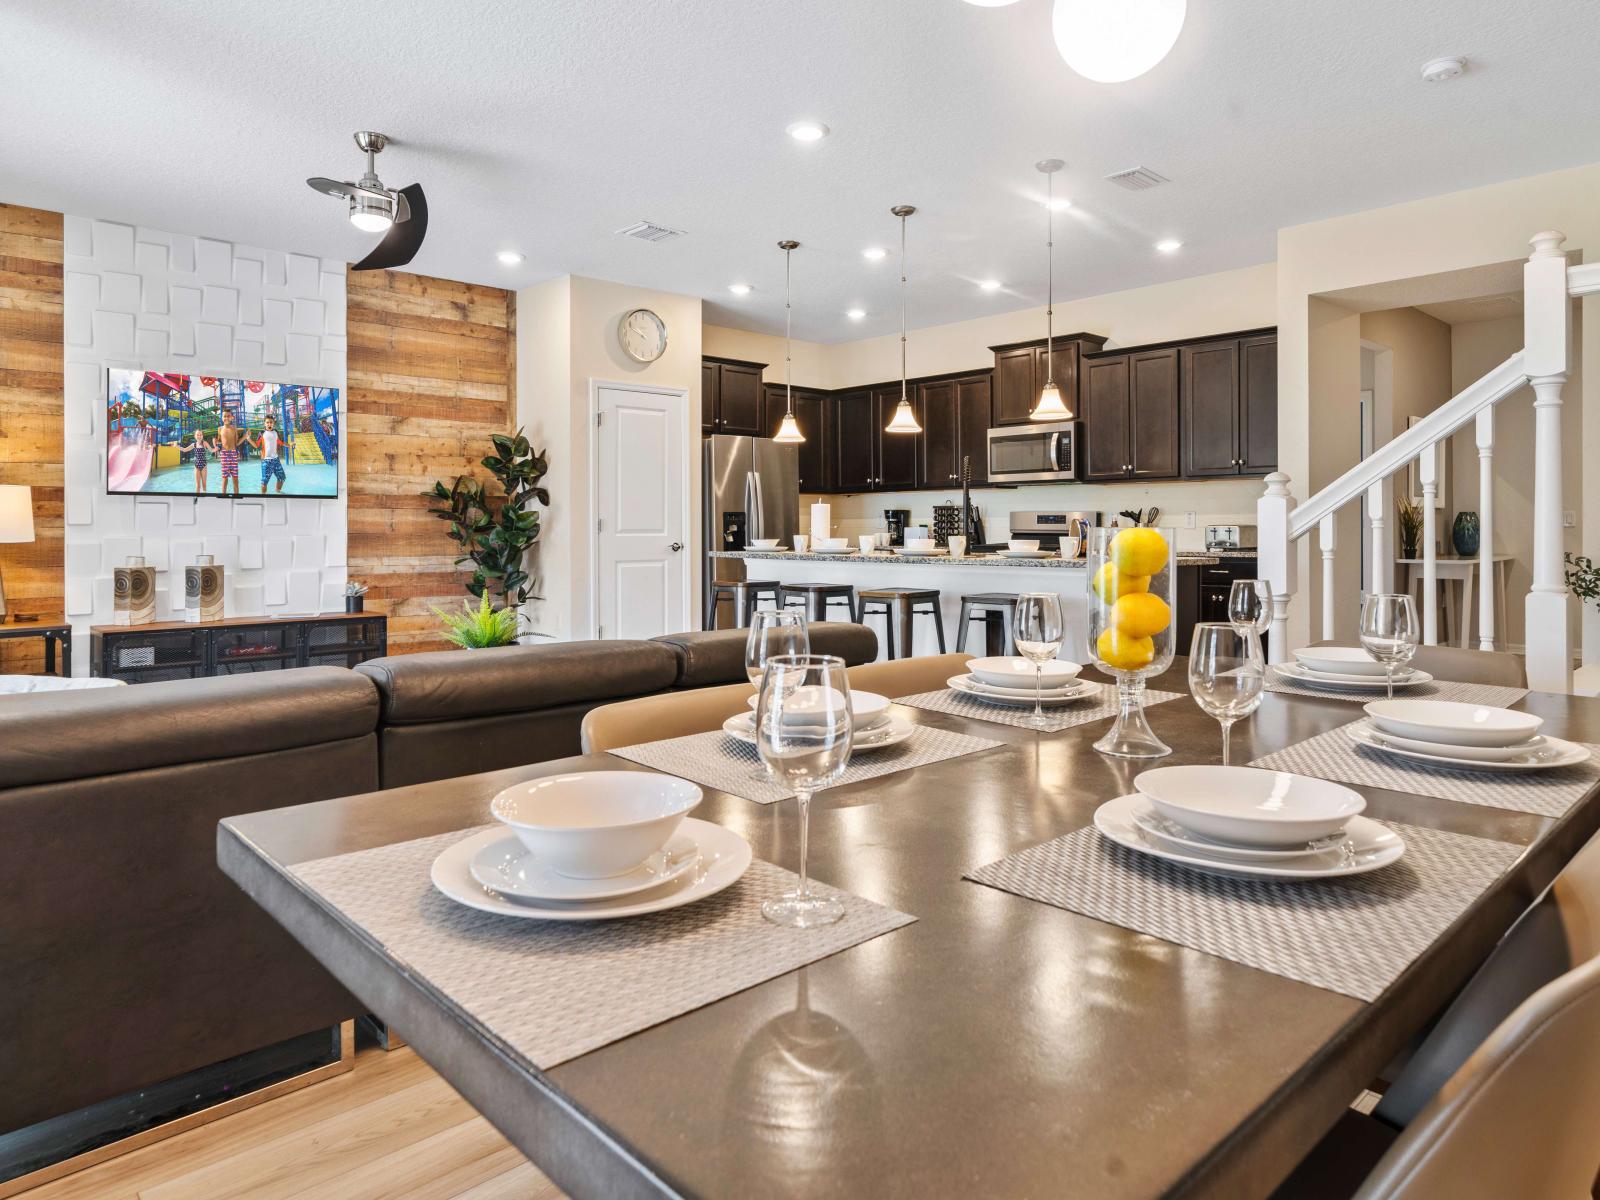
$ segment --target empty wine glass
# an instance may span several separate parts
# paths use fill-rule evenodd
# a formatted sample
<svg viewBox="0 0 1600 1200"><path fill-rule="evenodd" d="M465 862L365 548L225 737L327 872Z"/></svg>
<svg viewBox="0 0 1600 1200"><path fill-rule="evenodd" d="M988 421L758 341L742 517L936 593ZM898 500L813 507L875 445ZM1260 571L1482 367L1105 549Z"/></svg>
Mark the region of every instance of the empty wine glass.
<svg viewBox="0 0 1600 1200"><path fill-rule="evenodd" d="M1063 621L1059 595L1047 592L1031 592L1019 594L1015 616L1015 642L1017 650L1035 665L1035 707L1029 724L1036 729L1045 729L1048 724L1042 709L1042 676L1043 664L1057 659L1063 639Z"/></svg>
<svg viewBox="0 0 1600 1200"><path fill-rule="evenodd" d="M1236 631L1253 636L1255 650L1264 663L1264 653L1261 643L1261 635L1267 632L1273 619L1273 602L1269 581L1254 579L1233 580L1230 590L1228 605L1228 620Z"/></svg>
<svg viewBox="0 0 1600 1200"><path fill-rule="evenodd" d="M1188 666L1188 675L1191 692L1201 709L1220 723L1222 731L1222 764L1230 763L1230 733L1233 722L1252 714L1261 704L1265 670L1259 658L1259 643L1253 629L1243 633L1229 623L1199 623L1194 629Z"/></svg>
<svg viewBox="0 0 1600 1200"><path fill-rule="evenodd" d="M1393 699L1394 676L1397 668L1410 662L1416 652L1419 639L1419 623L1412 595L1374 593L1366 596L1361 605L1359 631L1361 644L1371 657L1385 666L1388 699Z"/></svg>
<svg viewBox="0 0 1600 1200"><path fill-rule="evenodd" d="M745 663L748 678L752 685L760 687L766 664L773 657L779 655L804 655L810 652L808 629L803 611L796 609L759 610L753 613L746 644ZM759 763L752 772L752 779L763 780L770 776L765 763Z"/></svg>
<svg viewBox="0 0 1600 1200"><path fill-rule="evenodd" d="M758 752L773 777L794 789L799 806L799 865L797 889L763 903L763 916L774 923L799 929L831 924L844 915L841 901L815 894L810 890L807 863L810 802L815 791L838 781L851 757L853 726L850 691L843 658L808 654L771 656L767 661L759 693L756 720Z"/></svg>

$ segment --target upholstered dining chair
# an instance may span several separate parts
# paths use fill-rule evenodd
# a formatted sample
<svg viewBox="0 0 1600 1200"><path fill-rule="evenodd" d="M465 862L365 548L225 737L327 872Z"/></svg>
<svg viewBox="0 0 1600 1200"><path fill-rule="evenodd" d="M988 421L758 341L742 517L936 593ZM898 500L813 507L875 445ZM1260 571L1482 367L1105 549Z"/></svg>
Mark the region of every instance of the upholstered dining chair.
<svg viewBox="0 0 1600 1200"><path fill-rule="evenodd" d="M620 747L718 729L728 717L746 710L748 699L755 691L747 682L659 694L598 706L585 713L579 733L583 753L599 753Z"/></svg>
<svg viewBox="0 0 1600 1200"><path fill-rule="evenodd" d="M847 672L851 688L879 693L892 699L945 688L947 680L952 676L966 673L965 665L973 656L964 652L909 658L864 664L849 668Z"/></svg>
<svg viewBox="0 0 1600 1200"><path fill-rule="evenodd" d="M1418 646L1411 665L1432 675L1440 681L1498 685L1512 687L1527 687L1527 681L1524 661L1520 656L1502 651L1482 651L1442 645ZM1335 643L1320 640L1313 645L1331 645Z"/></svg>

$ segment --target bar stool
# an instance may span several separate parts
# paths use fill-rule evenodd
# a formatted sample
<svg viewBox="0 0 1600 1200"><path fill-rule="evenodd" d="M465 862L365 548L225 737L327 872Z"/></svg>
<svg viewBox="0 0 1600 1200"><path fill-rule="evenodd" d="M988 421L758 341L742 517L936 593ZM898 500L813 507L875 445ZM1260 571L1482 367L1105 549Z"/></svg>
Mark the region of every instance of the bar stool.
<svg viewBox="0 0 1600 1200"><path fill-rule="evenodd" d="M828 605L843 602L849 614L848 619L853 622L859 619L855 586L847 584L800 583L784 583L779 586L777 601L780 607L787 608L799 604L804 606L808 621L823 621L827 619Z"/></svg>
<svg viewBox="0 0 1600 1200"><path fill-rule="evenodd" d="M956 647L958 653L964 651L970 622L979 619L984 621L986 629L986 653L993 655L1007 655L1014 652L1014 626L1018 595L1013 593L979 593L962 596Z"/></svg>
<svg viewBox="0 0 1600 1200"><path fill-rule="evenodd" d="M896 625L899 631L899 658L913 658L913 623L915 615L929 615L933 617L940 654L946 652L939 591L933 589L883 588L863 590L859 593L859 619L863 624L868 617L882 615L886 622L887 658L896 659Z"/></svg>
<svg viewBox="0 0 1600 1200"><path fill-rule="evenodd" d="M753 580L714 582L707 595L705 616L703 628L709 630L716 628L718 605L725 598L733 603L735 627L745 627L750 624L755 607L763 599L770 600L776 607L779 603L778 597L779 581Z"/></svg>

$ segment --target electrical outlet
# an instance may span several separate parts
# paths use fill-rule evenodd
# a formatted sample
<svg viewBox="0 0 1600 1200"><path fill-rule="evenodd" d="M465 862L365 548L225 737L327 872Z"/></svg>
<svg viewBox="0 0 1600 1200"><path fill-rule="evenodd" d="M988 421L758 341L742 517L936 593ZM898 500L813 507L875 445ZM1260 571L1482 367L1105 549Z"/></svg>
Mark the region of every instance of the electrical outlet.
<svg viewBox="0 0 1600 1200"><path fill-rule="evenodd" d="M1563 510L1563 528L1575 528L1577 523L1575 510Z"/></svg>
<svg viewBox="0 0 1600 1200"><path fill-rule="evenodd" d="M1185 528L1192 529L1197 528L1197 512L1193 511L1188 511L1184 513L1185 521Z"/></svg>

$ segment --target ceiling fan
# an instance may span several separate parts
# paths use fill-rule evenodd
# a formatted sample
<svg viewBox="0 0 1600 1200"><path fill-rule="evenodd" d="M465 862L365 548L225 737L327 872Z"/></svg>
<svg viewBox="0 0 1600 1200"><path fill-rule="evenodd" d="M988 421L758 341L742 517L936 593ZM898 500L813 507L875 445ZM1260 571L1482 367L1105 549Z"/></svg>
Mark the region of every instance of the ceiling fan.
<svg viewBox="0 0 1600 1200"><path fill-rule="evenodd" d="M315 190L348 200L349 221L359 230L386 234L374 250L351 268L358 271L393 268L407 264L414 258L424 240L428 223L428 208L421 184L415 184L396 190L385 188L375 171L375 157L390 141L385 134L368 131L354 133L354 140L366 157L366 169L358 182L339 181L323 177L308 178L306 182Z"/></svg>

